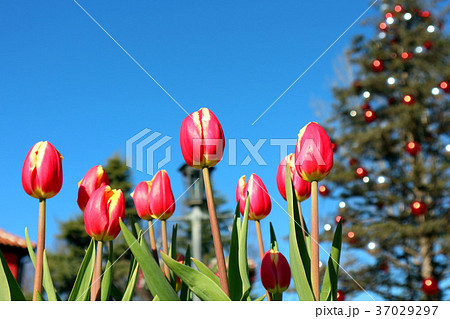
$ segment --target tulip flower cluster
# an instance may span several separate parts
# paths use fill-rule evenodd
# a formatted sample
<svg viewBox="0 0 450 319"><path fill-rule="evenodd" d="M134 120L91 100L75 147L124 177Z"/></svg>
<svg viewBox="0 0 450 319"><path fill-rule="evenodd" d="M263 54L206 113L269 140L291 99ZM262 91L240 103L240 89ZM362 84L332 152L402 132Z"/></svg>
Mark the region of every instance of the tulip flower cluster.
<svg viewBox="0 0 450 319"><path fill-rule="evenodd" d="M150 181L141 181L131 194L138 216L148 222L149 228L151 254L143 238L144 232L136 222L132 227L133 233L125 224L125 199L122 190L111 188L107 173L100 164L90 168L78 184L77 204L83 213L86 232L92 239L85 256L69 300L87 300L86 289L91 286L90 300L111 300L112 281L111 268L114 264L113 241L121 231L135 259L131 265L127 285L121 300L131 300L140 270L155 300L192 300L193 293L203 300L248 300L252 282L249 272L250 261L247 256L248 220L255 222L260 258L260 274L267 300L282 300L282 293L288 289L292 275L296 290L301 300L319 300L318 279L318 208L318 183L329 174L333 164L333 145L324 129L316 123L309 123L300 130L295 152L282 159L276 171L276 184L281 195L287 201L289 214L289 249L291 266L278 248L274 229L270 223L270 250L264 250L261 222L271 213L272 207L271 197L262 179L253 172L247 181L246 174L239 178L236 188L237 205L232 230L228 261L224 256L209 172L210 168L218 164L223 157L225 142L222 126L214 113L206 107L188 115L181 124L180 143L183 158L188 165L202 171L218 271L213 271L199 260L191 259L189 247L183 256L176 251L176 225L173 230L170 254L168 248L166 222L175 212L175 201L168 172L164 170L158 171ZM48 281L42 282L42 277L50 278L49 274L43 275L47 271L44 247L45 233L45 200L54 197L62 188L62 156L50 142L40 142L35 144L27 154L22 171L22 184L26 193L39 200L39 227L35 282L33 294L33 300L41 300L43 285L49 300L57 300L58 296ZM337 274L326 271L321 295L330 300L339 299L331 289L337 285ZM306 230L300 204L311 197L311 234ZM158 254L153 226L155 222L161 222L161 233L162 251ZM107 268L102 276L103 242L108 242L109 255ZM337 226L333 248L339 252L342 220ZM334 269L339 259L339 255L329 261ZM195 263L196 270L190 267L191 261ZM0 286L0 294L5 293Z"/></svg>

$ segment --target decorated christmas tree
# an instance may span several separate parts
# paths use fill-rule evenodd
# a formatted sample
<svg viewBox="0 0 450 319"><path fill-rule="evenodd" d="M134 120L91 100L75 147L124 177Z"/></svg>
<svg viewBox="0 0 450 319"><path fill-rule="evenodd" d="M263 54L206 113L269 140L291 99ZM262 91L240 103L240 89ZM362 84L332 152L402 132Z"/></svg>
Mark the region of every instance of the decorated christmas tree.
<svg viewBox="0 0 450 319"><path fill-rule="evenodd" d="M355 280L345 275L341 275L339 286L343 295L354 296L363 290L377 294L386 300L439 300L445 297L449 274L450 229L449 225L450 181L449 177L450 151L449 136L450 120L450 39L444 28L445 8L443 4L435 1L399 0L395 1L387 0L380 4L378 13L369 25L375 30L370 40L360 36L355 37L347 56L353 78L347 86L341 85L334 88L335 101L333 114L328 123L334 137L335 164L333 172L319 190L320 194L337 198L339 202L334 218L343 220L343 236L347 246L345 255L351 256L343 266Z"/></svg>

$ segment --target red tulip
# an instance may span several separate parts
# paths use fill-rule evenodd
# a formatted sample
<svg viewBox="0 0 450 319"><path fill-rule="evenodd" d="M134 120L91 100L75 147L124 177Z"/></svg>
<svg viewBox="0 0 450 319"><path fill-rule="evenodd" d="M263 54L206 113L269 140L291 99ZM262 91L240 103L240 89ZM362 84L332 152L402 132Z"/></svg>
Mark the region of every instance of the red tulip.
<svg viewBox="0 0 450 319"><path fill-rule="evenodd" d="M244 214L246 201L248 192L250 197L249 200L249 220L260 220L266 217L270 213L271 209L271 202L270 197L264 184L260 178L256 174L252 174L248 182L245 182L246 177L245 175L240 178L237 185L236 196L237 201L241 200L240 201L240 211L242 215Z"/></svg>
<svg viewBox="0 0 450 319"><path fill-rule="evenodd" d="M88 171L83 178L78 184L78 196L77 201L78 205L82 211L84 211L88 201L93 192L103 185L109 185L110 183L107 175L105 171L101 165L97 165L88 170Z"/></svg>
<svg viewBox="0 0 450 319"><path fill-rule="evenodd" d="M288 289L290 282L291 277L291 273L290 268L288 262L284 256L280 252L272 250L266 252L261 262L261 267L260 271L261 279L262 283L266 290L273 294L279 294Z"/></svg>
<svg viewBox="0 0 450 319"><path fill-rule="evenodd" d="M110 185L103 185L95 191L92 194L86 206L84 214L84 219L86 232L94 239L100 241L109 241L115 239L120 232L119 218L124 219L125 215L125 203L123 194L121 190L111 190Z"/></svg>
<svg viewBox="0 0 450 319"><path fill-rule="evenodd" d="M151 217L155 219L164 220L170 218L173 214L175 210L175 202L171 187L169 176L165 170L161 170L155 175L150 183L150 189L149 198Z"/></svg>
<svg viewBox="0 0 450 319"><path fill-rule="evenodd" d="M305 180L309 182L323 180L329 173L333 165L333 153L330 139L324 129L318 124L314 122L310 122L300 130L297 143L295 156L296 160L296 168L299 175Z"/></svg>
<svg viewBox="0 0 450 319"><path fill-rule="evenodd" d="M341 290L337 290L337 297L336 301L344 301L345 299L345 293Z"/></svg>
<svg viewBox="0 0 450 319"><path fill-rule="evenodd" d="M191 114L185 118L181 125L180 137L180 141L182 153L185 160L188 165L198 169L215 166L222 158L225 145L225 141L222 128L216 116L207 108L201 108L200 110Z"/></svg>
<svg viewBox="0 0 450 319"><path fill-rule="evenodd" d="M47 199L56 195L61 189L63 180L62 167L62 156L51 143L47 141L43 142L42 141L35 144L28 153L25 159L22 170L22 184L24 189L27 194L35 198L42 199Z"/></svg>
<svg viewBox="0 0 450 319"><path fill-rule="evenodd" d="M285 175L286 165L286 161L288 161L290 169L291 176L291 180L293 181L297 201L301 202L305 200L310 197L311 189L311 183L306 181L301 178L297 171L295 167L295 156L291 153L284 158L280 163L278 167L276 180L278 189L283 198L286 200Z"/></svg>
<svg viewBox="0 0 450 319"><path fill-rule="evenodd" d="M136 187L133 193L130 194L133 199L137 212L139 217L145 220L152 220L150 208L150 191L152 183L147 181L141 181Z"/></svg>

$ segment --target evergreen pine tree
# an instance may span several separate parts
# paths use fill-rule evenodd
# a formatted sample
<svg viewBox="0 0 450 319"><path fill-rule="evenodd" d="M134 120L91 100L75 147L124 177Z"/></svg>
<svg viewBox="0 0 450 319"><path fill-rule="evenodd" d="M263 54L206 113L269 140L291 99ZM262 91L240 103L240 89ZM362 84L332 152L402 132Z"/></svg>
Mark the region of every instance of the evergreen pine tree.
<svg viewBox="0 0 450 319"><path fill-rule="evenodd" d="M450 116L450 37L444 33L443 24L446 11L437 1L401 0L384 0L375 21L369 24L376 30L372 39L356 36L348 53L352 73L356 75L348 86L335 87L333 91L336 101L333 106L333 113L328 123L336 147L334 169L324 183L335 197L340 199L337 215L344 218L344 240L347 246L343 254L353 258L343 266L366 291L375 293L388 300L438 300L443 298L449 274L448 270L450 245L449 200L450 181L449 177L450 151L449 140ZM351 296L362 289L348 276L340 271L340 289ZM439 283L439 292L433 287L434 283Z"/></svg>

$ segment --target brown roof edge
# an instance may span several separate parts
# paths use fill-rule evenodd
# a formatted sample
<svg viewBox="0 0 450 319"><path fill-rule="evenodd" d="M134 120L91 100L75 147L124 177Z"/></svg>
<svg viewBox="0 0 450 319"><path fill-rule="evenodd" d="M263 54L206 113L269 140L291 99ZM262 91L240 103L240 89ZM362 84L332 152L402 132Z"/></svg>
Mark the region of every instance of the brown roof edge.
<svg viewBox="0 0 450 319"><path fill-rule="evenodd" d="M26 240L22 237L15 235L4 230L0 228L0 245L23 248L23 249L27 249L27 247ZM35 242L31 242L33 248L36 248L36 244Z"/></svg>

